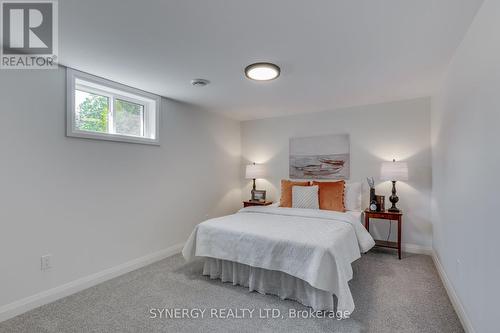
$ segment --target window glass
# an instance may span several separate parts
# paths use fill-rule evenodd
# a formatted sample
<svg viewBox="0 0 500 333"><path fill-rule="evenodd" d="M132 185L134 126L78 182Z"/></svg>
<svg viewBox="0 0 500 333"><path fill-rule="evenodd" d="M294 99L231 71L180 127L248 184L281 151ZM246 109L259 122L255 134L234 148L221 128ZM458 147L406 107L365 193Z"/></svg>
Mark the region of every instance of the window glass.
<svg viewBox="0 0 500 333"><path fill-rule="evenodd" d="M138 136L143 136L144 128L144 107L143 105L130 102L119 99L115 99L114 104L114 119L115 133L120 134Z"/></svg>
<svg viewBox="0 0 500 333"><path fill-rule="evenodd" d="M86 131L106 133L108 132L108 125L109 99L108 97L95 94L79 90L75 90L75 128L82 131Z"/></svg>

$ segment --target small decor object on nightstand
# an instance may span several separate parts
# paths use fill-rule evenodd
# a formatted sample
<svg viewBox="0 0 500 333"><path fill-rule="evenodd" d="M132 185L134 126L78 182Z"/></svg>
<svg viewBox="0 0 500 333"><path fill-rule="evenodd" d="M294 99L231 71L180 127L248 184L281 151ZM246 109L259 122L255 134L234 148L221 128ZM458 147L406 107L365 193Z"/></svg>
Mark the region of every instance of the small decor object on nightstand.
<svg viewBox="0 0 500 333"><path fill-rule="evenodd" d="M264 202L266 201L266 191L264 190L252 190L252 196L251 200L253 201Z"/></svg>
<svg viewBox="0 0 500 333"><path fill-rule="evenodd" d="M385 196L376 195L376 201L377 211L380 212L385 212Z"/></svg>
<svg viewBox="0 0 500 333"><path fill-rule="evenodd" d="M391 162L383 162L381 169L381 180L392 181L392 194L389 199L392 204L391 208L389 208L389 212L397 213L401 211L396 207L396 204L399 200L396 190L396 181L404 181L408 180L408 167L406 162L398 162L397 163L395 159Z"/></svg>
<svg viewBox="0 0 500 333"><path fill-rule="evenodd" d="M377 211L378 209L376 198L375 189L375 182L373 178L374 177L368 178L367 176L367 181L370 188L370 197L369 210L372 211Z"/></svg>
<svg viewBox="0 0 500 333"><path fill-rule="evenodd" d="M371 203L374 199L375 201L375 182L373 177L369 178L367 176L367 182L369 186L370 190L370 201Z"/></svg>
<svg viewBox="0 0 500 333"><path fill-rule="evenodd" d="M263 165L258 165L254 163L246 166L246 171L245 178L248 179L252 179L253 181L253 185L251 193L251 198L253 201L255 197L256 187L256 179L262 179L265 175L265 169ZM261 192L257 194L257 197L260 197L264 199L263 201L265 201L265 191L258 191ZM261 193L264 192L263 194Z"/></svg>

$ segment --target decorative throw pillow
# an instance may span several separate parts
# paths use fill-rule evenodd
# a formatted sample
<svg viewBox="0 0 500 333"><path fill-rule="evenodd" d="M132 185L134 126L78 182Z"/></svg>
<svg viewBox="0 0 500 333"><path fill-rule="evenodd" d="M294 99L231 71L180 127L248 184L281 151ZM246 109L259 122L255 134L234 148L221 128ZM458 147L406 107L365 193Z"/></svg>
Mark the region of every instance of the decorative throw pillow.
<svg viewBox="0 0 500 333"><path fill-rule="evenodd" d="M317 209L319 209L319 199L318 195L319 187L317 186L292 186L292 207L294 208Z"/></svg>
<svg viewBox="0 0 500 333"><path fill-rule="evenodd" d="M361 211L362 201L362 183L358 182L351 183L345 183L344 199L345 209L351 211Z"/></svg>
<svg viewBox="0 0 500 333"><path fill-rule="evenodd" d="M291 208L292 206L292 187L295 186L308 186L311 184L307 181L303 182L299 182L286 180L281 180L281 192L280 207L286 207Z"/></svg>
<svg viewBox="0 0 500 333"><path fill-rule="evenodd" d="M342 181L328 182L313 182L313 185L319 186L319 208L323 210L330 210L334 211L345 212L344 199L344 191L345 183L342 179Z"/></svg>

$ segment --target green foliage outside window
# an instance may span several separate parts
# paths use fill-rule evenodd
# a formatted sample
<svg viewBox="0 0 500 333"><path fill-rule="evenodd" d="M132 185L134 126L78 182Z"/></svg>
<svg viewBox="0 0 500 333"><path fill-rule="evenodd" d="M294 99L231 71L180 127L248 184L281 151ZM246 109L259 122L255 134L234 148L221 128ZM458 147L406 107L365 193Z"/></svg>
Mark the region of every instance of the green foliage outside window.
<svg viewBox="0 0 500 333"><path fill-rule="evenodd" d="M108 132L108 98L106 97L93 94L87 94L89 95L79 106L79 112L76 121L76 127L81 130L99 132Z"/></svg>
<svg viewBox="0 0 500 333"><path fill-rule="evenodd" d="M80 103L76 119L76 127L80 130L107 133L111 132L108 120L109 102L107 97L89 93L86 93L86 97L84 101ZM114 113L113 117L115 133L120 134L139 136L143 135L143 115L144 107L141 105L125 101L118 99L114 99Z"/></svg>
<svg viewBox="0 0 500 333"><path fill-rule="evenodd" d="M114 105L114 120L116 133L121 134L140 136L142 135L142 130L143 106L135 103L124 101L116 98Z"/></svg>

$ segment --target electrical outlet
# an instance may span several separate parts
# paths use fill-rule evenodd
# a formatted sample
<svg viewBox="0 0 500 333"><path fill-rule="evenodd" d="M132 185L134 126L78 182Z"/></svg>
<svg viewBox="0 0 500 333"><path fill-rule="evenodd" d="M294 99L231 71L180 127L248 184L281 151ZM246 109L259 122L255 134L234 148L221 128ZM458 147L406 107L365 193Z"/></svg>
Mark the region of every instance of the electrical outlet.
<svg viewBox="0 0 500 333"><path fill-rule="evenodd" d="M44 271L48 270L52 268L51 257L51 255L45 255L41 257L41 270Z"/></svg>

